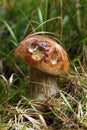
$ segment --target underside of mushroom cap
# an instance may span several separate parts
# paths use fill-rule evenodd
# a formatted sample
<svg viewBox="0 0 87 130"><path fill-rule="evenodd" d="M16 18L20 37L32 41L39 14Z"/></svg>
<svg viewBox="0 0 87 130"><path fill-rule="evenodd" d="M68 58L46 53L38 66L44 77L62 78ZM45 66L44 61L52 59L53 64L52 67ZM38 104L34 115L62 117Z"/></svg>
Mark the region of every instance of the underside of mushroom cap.
<svg viewBox="0 0 87 130"><path fill-rule="evenodd" d="M62 46L58 44L58 43L53 40L49 38L37 35L38 36L34 36L26 38L22 41L19 44L15 51L15 55L22 59L24 61L31 66L36 68L46 73L51 74L56 76L57 75L63 74L67 72L69 67L69 62L68 57L66 52L62 47Z"/></svg>

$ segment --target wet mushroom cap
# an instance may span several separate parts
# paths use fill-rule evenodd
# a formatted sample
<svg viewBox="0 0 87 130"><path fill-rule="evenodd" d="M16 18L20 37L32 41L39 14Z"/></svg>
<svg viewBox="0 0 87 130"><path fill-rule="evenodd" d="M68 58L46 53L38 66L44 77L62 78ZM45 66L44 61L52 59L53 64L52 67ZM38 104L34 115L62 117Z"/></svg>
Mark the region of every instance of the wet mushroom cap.
<svg viewBox="0 0 87 130"><path fill-rule="evenodd" d="M66 52L62 47L62 46L58 44L58 43L51 39L46 37L40 36L39 35L37 36L27 37L27 38L20 42L18 46L15 51L15 55L22 59L24 61L31 66L36 68L46 73L51 74L56 76L57 75L63 74L67 72L69 67L69 62L68 57Z"/></svg>

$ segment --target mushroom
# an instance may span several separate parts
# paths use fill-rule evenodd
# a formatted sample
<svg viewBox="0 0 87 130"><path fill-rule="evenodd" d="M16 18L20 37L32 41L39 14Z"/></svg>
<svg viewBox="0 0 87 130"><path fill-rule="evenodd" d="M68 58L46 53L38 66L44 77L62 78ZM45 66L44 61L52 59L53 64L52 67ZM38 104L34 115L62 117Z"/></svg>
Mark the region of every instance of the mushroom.
<svg viewBox="0 0 87 130"><path fill-rule="evenodd" d="M62 46L58 44L58 43L51 39L43 36L37 35L35 36L33 36L25 38L24 40L20 42L18 46L15 50L15 55L22 59L25 62L29 65L30 65L30 79L32 82L31 86L29 86L29 97L32 99L39 98L43 99L45 97L51 97L52 95L56 95L56 94L58 91L57 76L63 74L65 74L68 70L69 66L69 62L68 57L66 52L62 47Z"/></svg>

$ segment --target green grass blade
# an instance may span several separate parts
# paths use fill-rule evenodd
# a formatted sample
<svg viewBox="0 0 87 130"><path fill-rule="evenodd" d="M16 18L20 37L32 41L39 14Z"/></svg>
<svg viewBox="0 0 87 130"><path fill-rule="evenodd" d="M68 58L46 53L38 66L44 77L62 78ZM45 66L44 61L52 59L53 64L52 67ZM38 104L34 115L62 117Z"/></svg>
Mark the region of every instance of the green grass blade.
<svg viewBox="0 0 87 130"><path fill-rule="evenodd" d="M43 23L43 16L40 8L37 8L39 19L41 24L42 23ZM42 32L44 30L43 27L43 25L41 27Z"/></svg>
<svg viewBox="0 0 87 130"><path fill-rule="evenodd" d="M48 0L46 0L46 4L45 13L45 20L47 20L48 12Z"/></svg>
<svg viewBox="0 0 87 130"><path fill-rule="evenodd" d="M1 22L6 26L12 37L14 41L16 46L17 46L17 44L18 42L16 37L12 29L8 23L6 23L8 22L3 19L0 19Z"/></svg>
<svg viewBox="0 0 87 130"><path fill-rule="evenodd" d="M76 31L79 37L82 38L82 34L83 35L77 24L76 25L75 20L71 14L71 12L70 12L65 8L63 8L67 15L68 15L69 21L72 25Z"/></svg>
<svg viewBox="0 0 87 130"><path fill-rule="evenodd" d="M21 8L19 8L19 10L23 16L24 16L26 20L29 24L28 27L30 25L35 33L35 30L31 22L28 18L26 14L23 12Z"/></svg>
<svg viewBox="0 0 87 130"><path fill-rule="evenodd" d="M16 46L17 46L17 43L13 40L11 40L12 43Z"/></svg>
<svg viewBox="0 0 87 130"><path fill-rule="evenodd" d="M64 94L60 91L60 94L64 101L72 112L74 113L73 109L67 99Z"/></svg>
<svg viewBox="0 0 87 130"><path fill-rule="evenodd" d="M50 18L48 18L50 12L50 8L48 8L48 0L46 0L45 5L46 6L45 9L45 18L44 16L45 21ZM44 25L44 30L46 30L47 26L47 24Z"/></svg>

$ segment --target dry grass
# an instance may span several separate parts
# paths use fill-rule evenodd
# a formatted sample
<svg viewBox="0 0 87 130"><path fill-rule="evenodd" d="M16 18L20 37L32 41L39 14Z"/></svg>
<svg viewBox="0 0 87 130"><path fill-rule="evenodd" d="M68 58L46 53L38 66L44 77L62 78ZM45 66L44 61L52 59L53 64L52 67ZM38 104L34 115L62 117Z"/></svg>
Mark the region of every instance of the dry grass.
<svg viewBox="0 0 87 130"><path fill-rule="evenodd" d="M75 67L74 65L71 72L65 76L60 77L58 81L59 85L59 91L57 96L56 97L52 97L48 99L38 100L30 100L27 98L23 96L22 96L20 101L12 106L7 102L5 106L6 107L5 109L3 105L4 104L0 105L1 110L0 108L1 117L0 126L1 130L83 130L87 129L87 81L86 83L87 78L87 74L84 70L82 66L80 64L80 67ZM12 84L13 79L13 75L12 75L9 80L9 84L10 82ZM5 77L2 76L5 81L8 82L5 78Z"/></svg>

